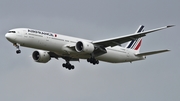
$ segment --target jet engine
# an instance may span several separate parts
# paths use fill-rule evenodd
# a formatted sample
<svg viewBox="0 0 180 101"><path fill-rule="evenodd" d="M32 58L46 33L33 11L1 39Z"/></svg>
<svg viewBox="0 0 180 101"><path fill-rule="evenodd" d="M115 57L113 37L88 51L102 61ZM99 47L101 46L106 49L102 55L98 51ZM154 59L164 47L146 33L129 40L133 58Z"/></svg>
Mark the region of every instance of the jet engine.
<svg viewBox="0 0 180 101"><path fill-rule="evenodd" d="M91 53L93 52L95 48L93 44L88 42L80 41L79 40L76 44L75 48L77 52Z"/></svg>
<svg viewBox="0 0 180 101"><path fill-rule="evenodd" d="M35 50L32 54L33 59L37 62L42 63L47 63L51 58L47 51L37 50L36 52Z"/></svg>

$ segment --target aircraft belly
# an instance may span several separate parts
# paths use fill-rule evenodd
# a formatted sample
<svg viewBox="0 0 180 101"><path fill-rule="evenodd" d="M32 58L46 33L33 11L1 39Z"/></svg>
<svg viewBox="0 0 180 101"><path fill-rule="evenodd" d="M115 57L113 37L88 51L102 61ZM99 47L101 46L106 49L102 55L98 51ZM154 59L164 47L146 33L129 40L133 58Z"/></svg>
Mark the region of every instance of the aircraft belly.
<svg viewBox="0 0 180 101"><path fill-rule="evenodd" d="M114 63L127 62L129 58L128 59L128 55L127 57L125 50L124 52L122 51L121 51L107 50L107 53L97 57L97 59L98 59L102 61Z"/></svg>

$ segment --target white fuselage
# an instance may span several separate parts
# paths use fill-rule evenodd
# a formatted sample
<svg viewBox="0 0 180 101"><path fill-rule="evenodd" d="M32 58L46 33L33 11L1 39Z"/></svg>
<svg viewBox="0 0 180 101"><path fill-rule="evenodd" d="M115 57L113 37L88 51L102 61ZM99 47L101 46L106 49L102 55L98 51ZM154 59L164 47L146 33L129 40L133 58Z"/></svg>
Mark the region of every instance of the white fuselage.
<svg viewBox="0 0 180 101"><path fill-rule="evenodd" d="M84 54L71 49L71 48L66 47L68 46L75 45L78 41L82 41L91 42L93 41L73 37L57 34L49 32L41 31L31 29L23 28L19 28L17 29L12 29L16 31L16 33L8 33L6 34L6 38L11 42L20 44L21 46L38 49L42 50L49 51L53 52L57 54L61 57L62 56L67 56L75 58L84 59L86 59L90 57L90 54ZM126 62L130 62L138 60L142 60L145 58L143 57L139 57L135 55L137 53L133 50L118 46L114 46L116 47L106 47L107 53L104 54L97 57L96 58L101 61L109 62L114 63Z"/></svg>

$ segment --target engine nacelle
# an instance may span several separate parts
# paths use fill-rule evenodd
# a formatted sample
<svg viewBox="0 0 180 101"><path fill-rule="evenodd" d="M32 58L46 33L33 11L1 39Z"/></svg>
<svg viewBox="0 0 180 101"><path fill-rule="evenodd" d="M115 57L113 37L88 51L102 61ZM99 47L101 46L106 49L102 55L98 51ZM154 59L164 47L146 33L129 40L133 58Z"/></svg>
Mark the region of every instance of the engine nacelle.
<svg viewBox="0 0 180 101"><path fill-rule="evenodd" d="M77 52L91 53L93 52L95 48L93 44L88 42L84 42L86 41L82 42L84 41L78 41L76 44L75 48Z"/></svg>
<svg viewBox="0 0 180 101"><path fill-rule="evenodd" d="M33 59L37 62L42 63L47 63L51 58L49 54L48 53L48 52L40 50L36 50L38 51L34 51L32 54Z"/></svg>

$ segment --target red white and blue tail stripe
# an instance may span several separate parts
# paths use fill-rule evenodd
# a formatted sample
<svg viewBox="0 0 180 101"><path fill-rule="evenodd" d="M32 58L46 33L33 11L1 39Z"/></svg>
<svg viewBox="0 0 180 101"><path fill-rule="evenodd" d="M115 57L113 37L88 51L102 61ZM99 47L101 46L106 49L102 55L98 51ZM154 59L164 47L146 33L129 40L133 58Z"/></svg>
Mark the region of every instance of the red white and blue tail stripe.
<svg viewBox="0 0 180 101"><path fill-rule="evenodd" d="M139 50L142 42L142 38L138 38L138 39L130 41L130 43L128 44L126 48L134 49L135 50Z"/></svg>
<svg viewBox="0 0 180 101"><path fill-rule="evenodd" d="M139 51L140 49L141 44L142 42L142 38L138 38L138 39L133 40L128 43L126 47L127 48ZM143 30L144 26L142 25L140 25L136 32L137 33L143 32Z"/></svg>

